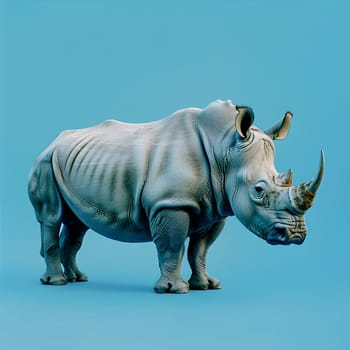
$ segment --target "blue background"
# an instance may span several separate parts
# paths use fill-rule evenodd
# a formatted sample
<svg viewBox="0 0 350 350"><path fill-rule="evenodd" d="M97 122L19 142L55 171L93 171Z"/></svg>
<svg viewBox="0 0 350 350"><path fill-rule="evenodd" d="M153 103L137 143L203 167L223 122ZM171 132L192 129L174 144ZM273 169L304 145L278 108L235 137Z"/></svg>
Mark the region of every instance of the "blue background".
<svg viewBox="0 0 350 350"><path fill-rule="evenodd" d="M1 204L0 344L2 348L23 349L63 348L172 349L345 349L350 347L349 262L350 228L347 220L349 213L349 115L349 5L344 1L222 1L64 1L13 1L1 1L0 34ZM208 255L208 270L223 283L221 291L191 292L186 295L156 295L151 289L159 274L154 244L127 244L112 241L89 231L79 256L80 267L89 275L90 282L61 287L41 286L38 279L44 270L44 263L39 254L39 227L26 194L27 175L34 159L62 130L89 126L110 118L131 122L142 122L160 119L183 107L203 107L217 98L251 106L255 112L255 124L263 129L280 119L287 110L293 111L295 116L289 138L277 143L276 168L281 171L293 167L295 183L308 180L317 170L320 148L324 149L326 157L326 174L314 206L306 215L310 235L302 246L270 246L250 233L233 217ZM188 265L185 261L182 275L189 277Z"/></svg>

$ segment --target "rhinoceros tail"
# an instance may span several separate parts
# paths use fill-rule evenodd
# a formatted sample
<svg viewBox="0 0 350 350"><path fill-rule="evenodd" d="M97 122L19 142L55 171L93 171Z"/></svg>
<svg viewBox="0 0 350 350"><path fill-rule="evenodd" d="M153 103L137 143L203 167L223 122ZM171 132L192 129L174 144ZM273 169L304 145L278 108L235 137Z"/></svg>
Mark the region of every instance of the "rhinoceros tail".
<svg viewBox="0 0 350 350"><path fill-rule="evenodd" d="M35 211L36 217L39 223L50 225L59 225L62 221L63 212L62 201L54 176L52 166L52 149L50 148L41 154L34 164L29 175L28 188L28 194Z"/></svg>

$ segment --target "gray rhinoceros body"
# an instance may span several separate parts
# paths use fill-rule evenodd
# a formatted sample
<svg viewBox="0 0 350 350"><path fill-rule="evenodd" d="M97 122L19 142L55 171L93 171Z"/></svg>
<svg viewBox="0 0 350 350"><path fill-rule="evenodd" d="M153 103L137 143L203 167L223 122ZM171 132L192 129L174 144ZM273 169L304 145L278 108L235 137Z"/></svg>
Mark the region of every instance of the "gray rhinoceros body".
<svg viewBox="0 0 350 350"><path fill-rule="evenodd" d="M76 216L88 227L97 232L116 240L131 242L152 241L149 222L157 212L165 208L181 208L191 213L195 219L191 223L191 231L199 231L228 215L221 204L223 185L215 159L209 159L197 122L200 109L187 109L176 113L168 118L156 122L144 124L128 124L111 120L90 128L63 132L41 157L51 163L59 193ZM215 194L219 197L218 201L221 207L217 207Z"/></svg>
<svg viewBox="0 0 350 350"><path fill-rule="evenodd" d="M235 214L249 229L272 244L300 243L304 240L306 231L302 214L311 204L322 177L323 165L315 182L291 187L291 173L278 174L273 165L274 148L271 138L284 138L288 132L290 115L264 133L252 126L253 115L250 109L236 107L230 102L216 101L204 109L184 109L163 120L142 124L128 124L116 121L107 121L99 125L85 129L63 132L40 156L33 167L29 182L29 195L41 225L42 239L42 254L46 260L47 270L41 279L42 283L61 284L70 281L83 281L88 279L77 267L75 257L88 228L115 240L130 242L154 241L157 247L161 276L155 286L157 292L185 293L189 285L179 276L185 238L190 237L188 256L192 271L190 286L195 289L220 288L220 283L207 274L205 266L206 251L222 230L226 217ZM261 191L265 192L265 199L261 201ZM61 262L66 270L64 275L61 269ZM63 227L59 238L61 224ZM272 206L275 214L271 214Z"/></svg>

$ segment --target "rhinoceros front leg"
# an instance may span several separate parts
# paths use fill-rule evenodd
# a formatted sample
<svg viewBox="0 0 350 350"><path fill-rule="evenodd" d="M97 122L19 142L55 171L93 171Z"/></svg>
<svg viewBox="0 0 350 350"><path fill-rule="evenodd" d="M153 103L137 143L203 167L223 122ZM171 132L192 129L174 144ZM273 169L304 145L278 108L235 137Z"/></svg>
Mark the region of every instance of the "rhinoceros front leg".
<svg viewBox="0 0 350 350"><path fill-rule="evenodd" d="M191 236L189 245L188 250L188 260L192 270L192 274L189 283L191 289L199 290L214 289L220 289L221 285L220 281L212 277L207 273L206 266L206 258L208 249L210 246L216 239L221 232L225 223L225 219L213 225L206 233Z"/></svg>
<svg viewBox="0 0 350 350"><path fill-rule="evenodd" d="M60 251L61 261L64 267L64 273L67 278L69 282L81 282L88 281L87 275L79 270L76 261L76 256L82 244L83 239L86 232L88 228L80 222L74 223L69 223L64 224L60 237Z"/></svg>
<svg viewBox="0 0 350 350"><path fill-rule="evenodd" d="M151 222L151 228L152 236L157 248L159 264L161 276L155 284L154 289L156 293L187 293L189 289L188 283L183 280L180 274L181 265L184 252L184 243L189 231L189 215L185 212L181 210L169 210L171 209L158 212Z"/></svg>

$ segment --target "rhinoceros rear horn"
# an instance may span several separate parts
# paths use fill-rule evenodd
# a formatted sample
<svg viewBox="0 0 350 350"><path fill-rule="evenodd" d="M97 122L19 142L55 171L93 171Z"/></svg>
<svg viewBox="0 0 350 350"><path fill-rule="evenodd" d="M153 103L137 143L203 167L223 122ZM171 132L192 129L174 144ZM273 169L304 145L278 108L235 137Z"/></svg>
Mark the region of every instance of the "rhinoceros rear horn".
<svg viewBox="0 0 350 350"><path fill-rule="evenodd" d="M292 171L290 168L288 171L278 174L275 178L275 183L281 186L286 187L290 187L292 184Z"/></svg>
<svg viewBox="0 0 350 350"><path fill-rule="evenodd" d="M290 196L292 204L296 210L303 213L312 206L314 198L323 178L324 170L324 154L322 150L321 155L321 159L319 168L316 176L310 181L294 187L290 188Z"/></svg>
<svg viewBox="0 0 350 350"><path fill-rule="evenodd" d="M293 116L294 115L290 112L286 112L283 119L274 124L270 129L265 130L265 134L266 134L272 138L273 140L278 139L276 140L281 140L287 137L290 129L291 120Z"/></svg>
<svg viewBox="0 0 350 350"><path fill-rule="evenodd" d="M254 114L251 108L247 107L240 107L236 106L237 111L238 109L238 114L236 117L235 126L237 131L242 138L246 138L249 134L249 130L253 123L254 119Z"/></svg>

